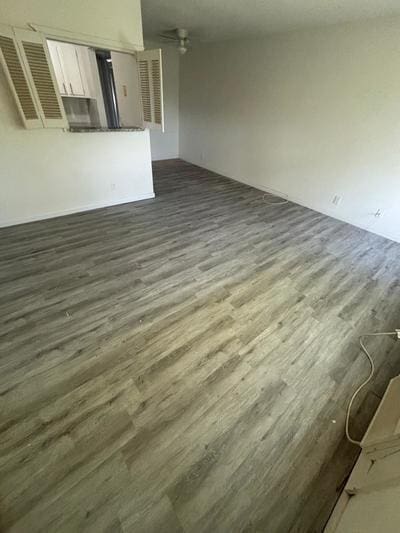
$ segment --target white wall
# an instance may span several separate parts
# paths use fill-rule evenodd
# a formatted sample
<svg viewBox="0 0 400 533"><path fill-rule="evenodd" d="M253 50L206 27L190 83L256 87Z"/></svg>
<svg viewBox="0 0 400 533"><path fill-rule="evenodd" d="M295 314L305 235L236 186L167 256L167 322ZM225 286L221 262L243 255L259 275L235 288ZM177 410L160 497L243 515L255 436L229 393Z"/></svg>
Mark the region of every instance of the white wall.
<svg viewBox="0 0 400 533"><path fill-rule="evenodd" d="M157 160L176 158L179 156L179 57L180 57L176 47L172 46L162 46L163 70L163 84L164 106L165 133L155 130L150 131L152 159ZM160 44L156 43L146 42L146 48L160 48Z"/></svg>
<svg viewBox="0 0 400 533"><path fill-rule="evenodd" d="M48 0L0 0L0 23L23 27L32 24L42 25L66 31L113 41L117 44L123 43L138 46L143 46L141 11L140 0L117 0L113 2L106 0Z"/></svg>
<svg viewBox="0 0 400 533"><path fill-rule="evenodd" d="M152 197L153 192L149 132L73 133L56 130L24 130L3 72L0 67L0 225L7 225L54 216L61 214ZM139 0L119 0L111 6L106 0L33 0L0 0L0 21L5 24L17 25L23 27L29 22L102 37L118 42L142 46L142 27Z"/></svg>
<svg viewBox="0 0 400 533"><path fill-rule="evenodd" d="M400 19L370 21L278 35L260 40L228 42L196 46L182 59L180 69L180 157L240 181L262 188L280 191L299 203L400 241ZM342 202L337 208L331 203L334 195L343 196ZM372 216L379 208L385 213L380 220Z"/></svg>

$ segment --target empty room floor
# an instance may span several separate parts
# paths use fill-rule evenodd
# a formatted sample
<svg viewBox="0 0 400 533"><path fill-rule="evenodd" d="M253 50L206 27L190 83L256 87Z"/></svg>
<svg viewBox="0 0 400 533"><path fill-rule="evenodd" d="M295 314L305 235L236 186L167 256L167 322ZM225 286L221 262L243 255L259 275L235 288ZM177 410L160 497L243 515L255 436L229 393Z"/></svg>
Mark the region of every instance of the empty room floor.
<svg viewBox="0 0 400 533"><path fill-rule="evenodd" d="M181 161L155 164L156 200L128 204L0 230L1 323L0 424L0 530L19 532L222 532L320 532L356 458L358 450L343 439L345 408L351 393L368 372L369 367L357 344L360 333L399 328L400 286L400 245L292 203L279 206L267 206L262 192ZM390 339L369 342L377 364L376 380L356 407L351 429L355 437L362 435L390 378L400 372L400 348Z"/></svg>

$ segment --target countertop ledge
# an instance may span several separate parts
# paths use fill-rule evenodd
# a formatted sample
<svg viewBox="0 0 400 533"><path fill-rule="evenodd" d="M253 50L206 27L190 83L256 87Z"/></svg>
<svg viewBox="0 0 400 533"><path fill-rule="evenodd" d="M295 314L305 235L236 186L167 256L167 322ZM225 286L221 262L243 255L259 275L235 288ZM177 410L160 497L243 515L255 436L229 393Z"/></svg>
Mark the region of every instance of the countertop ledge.
<svg viewBox="0 0 400 533"><path fill-rule="evenodd" d="M96 127L92 128L78 127L70 127L67 131L74 133L86 133L109 132L140 132L145 130L143 128L135 127L125 128L127 127L119 128L108 128Z"/></svg>

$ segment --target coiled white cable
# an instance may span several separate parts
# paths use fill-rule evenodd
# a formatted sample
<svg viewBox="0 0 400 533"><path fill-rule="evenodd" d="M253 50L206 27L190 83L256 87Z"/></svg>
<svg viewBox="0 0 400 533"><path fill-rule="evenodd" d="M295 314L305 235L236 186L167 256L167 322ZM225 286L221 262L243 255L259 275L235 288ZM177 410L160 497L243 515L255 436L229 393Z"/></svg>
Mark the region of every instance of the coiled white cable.
<svg viewBox="0 0 400 533"><path fill-rule="evenodd" d="M352 406L356 398L360 392L371 380L374 375L375 371L375 365L372 357L366 347L363 341L366 337L389 336L396 336L399 340L400 336L400 330L392 332L368 333L360 336L359 341L362 350L368 359L371 367L370 372L367 378L355 391L352 396L350 400L347 408L345 430L348 441L361 447L361 442L351 438L349 430L349 426L351 411Z"/></svg>
<svg viewBox="0 0 400 533"><path fill-rule="evenodd" d="M289 200L275 195L272 193L265 193L263 196L263 200L266 204L271 206L278 205L283 205L289 203ZM268 195L268 197L279 198L279 200L270 202L266 201L266 199L265 199Z"/></svg>

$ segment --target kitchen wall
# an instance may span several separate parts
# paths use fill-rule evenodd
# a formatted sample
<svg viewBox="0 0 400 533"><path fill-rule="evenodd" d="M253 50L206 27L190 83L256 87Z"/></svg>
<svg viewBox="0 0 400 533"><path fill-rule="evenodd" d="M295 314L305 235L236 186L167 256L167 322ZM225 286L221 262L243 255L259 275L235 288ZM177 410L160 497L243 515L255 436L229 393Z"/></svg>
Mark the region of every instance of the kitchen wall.
<svg viewBox="0 0 400 533"><path fill-rule="evenodd" d="M153 197L150 144L149 132L71 133L60 130L24 130L3 72L0 67L0 225L9 225L104 206ZM0 0L0 23L26 27L29 22L105 39L117 44L139 46L143 45L140 0L119 0L111 5L105 0L31 0Z"/></svg>
<svg viewBox="0 0 400 533"><path fill-rule="evenodd" d="M301 204L396 240L400 242L400 18L374 20L277 35L262 39L196 45L180 62L180 156L184 159L261 189L278 191ZM334 196L339 196L339 206L333 203ZM373 216L380 209L382 217Z"/></svg>
<svg viewBox="0 0 400 533"><path fill-rule="evenodd" d="M180 56L175 46L163 46L158 43L146 41L146 48L162 48L163 66L163 84L164 106L165 133L155 130L150 131L152 159L157 160L176 158L179 156L179 62Z"/></svg>
<svg viewBox="0 0 400 533"><path fill-rule="evenodd" d="M92 43L94 37L103 40L115 41L116 45L123 43L139 46L143 45L141 11L140 0L118 0L112 3L106 0L56 0L17 0L0 0L0 23L9 24L14 26L25 27L29 24L41 25L89 36Z"/></svg>

